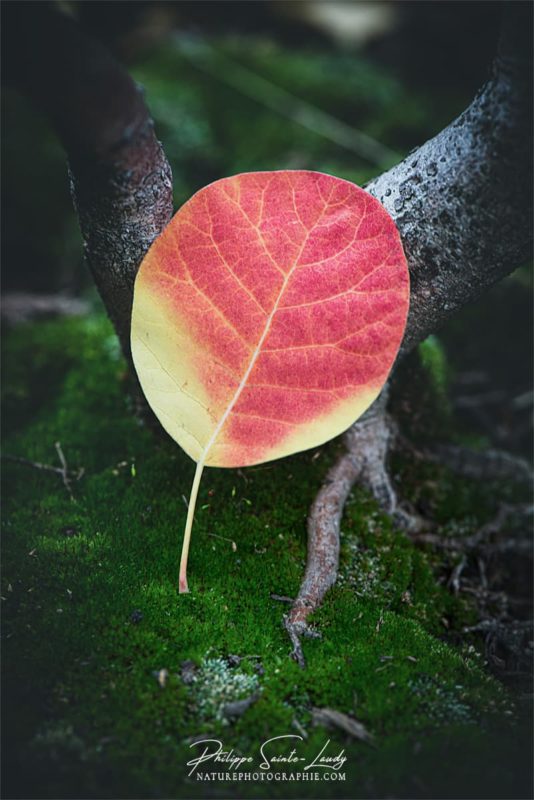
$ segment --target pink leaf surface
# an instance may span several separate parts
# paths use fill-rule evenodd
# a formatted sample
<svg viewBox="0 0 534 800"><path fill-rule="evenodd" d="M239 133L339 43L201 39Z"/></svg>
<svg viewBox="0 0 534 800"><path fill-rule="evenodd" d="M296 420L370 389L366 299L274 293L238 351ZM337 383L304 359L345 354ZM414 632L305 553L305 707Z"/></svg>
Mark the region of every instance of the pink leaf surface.
<svg viewBox="0 0 534 800"><path fill-rule="evenodd" d="M181 208L147 253L137 276L132 321L132 353L140 381L149 402L165 429L200 466L240 467L277 458L321 444L345 430L376 398L390 371L402 339L409 305L409 274L395 223L376 199L348 181L311 171L281 171L244 174L220 180L200 190Z"/></svg>

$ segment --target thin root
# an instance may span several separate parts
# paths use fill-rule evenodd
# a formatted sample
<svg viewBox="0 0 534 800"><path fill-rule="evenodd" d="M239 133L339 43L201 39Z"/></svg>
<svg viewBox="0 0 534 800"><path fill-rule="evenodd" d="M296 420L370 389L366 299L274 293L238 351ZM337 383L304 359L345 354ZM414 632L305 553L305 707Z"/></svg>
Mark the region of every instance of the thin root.
<svg viewBox="0 0 534 800"><path fill-rule="evenodd" d="M326 592L335 583L339 561L339 533L344 506L352 488L357 481L369 488L383 509L405 527L414 530L420 527L420 522L398 506L396 494L388 475L386 461L391 440L396 432L385 412L388 392L384 391L380 397L366 413L346 433L344 439L346 450L330 470L310 510L308 518L308 545L306 569L302 584L288 616L284 618L284 625L293 646L291 655L304 669L305 661L300 640L302 636L317 638L318 633L308 625L307 618L320 604Z"/></svg>

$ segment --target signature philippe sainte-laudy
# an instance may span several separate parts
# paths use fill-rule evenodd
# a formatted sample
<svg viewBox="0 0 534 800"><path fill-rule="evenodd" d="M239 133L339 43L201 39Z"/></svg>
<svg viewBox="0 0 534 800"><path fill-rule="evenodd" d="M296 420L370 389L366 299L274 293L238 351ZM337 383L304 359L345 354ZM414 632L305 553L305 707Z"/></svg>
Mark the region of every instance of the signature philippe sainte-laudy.
<svg viewBox="0 0 534 800"><path fill-rule="evenodd" d="M315 757L310 760L298 754L293 742L287 742L289 751L284 754L276 753L272 743L284 740L303 740L302 736L294 734L273 737L262 744L259 750L260 761L258 765L259 769L267 771L285 764L298 765L304 772L313 768L320 769L340 770L347 760L344 749L332 755L330 746L331 742L329 738ZM255 760L253 756L246 756L235 754L233 749L225 752L222 740L208 738L191 743L190 747L197 747L204 745L204 751L186 763L190 768L189 777L197 770L200 765L210 762L216 764L222 764L227 768L238 770L245 765L255 766Z"/></svg>

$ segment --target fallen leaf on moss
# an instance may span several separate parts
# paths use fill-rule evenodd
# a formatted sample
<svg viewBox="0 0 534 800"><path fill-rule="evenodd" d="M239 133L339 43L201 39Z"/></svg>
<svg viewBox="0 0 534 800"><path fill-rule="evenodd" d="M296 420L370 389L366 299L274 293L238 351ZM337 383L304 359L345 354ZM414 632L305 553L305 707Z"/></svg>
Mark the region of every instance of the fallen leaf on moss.
<svg viewBox="0 0 534 800"><path fill-rule="evenodd" d="M242 467L276 459L324 443L348 428L377 397L392 367L403 336L409 301L409 275L396 224L377 200L350 182L311 171L281 171L244 174L220 180L200 190L180 209L146 254L136 279L132 317L132 355L143 391L162 426L198 464L189 504L180 577L180 592L187 591L186 567L189 539L203 466Z"/></svg>

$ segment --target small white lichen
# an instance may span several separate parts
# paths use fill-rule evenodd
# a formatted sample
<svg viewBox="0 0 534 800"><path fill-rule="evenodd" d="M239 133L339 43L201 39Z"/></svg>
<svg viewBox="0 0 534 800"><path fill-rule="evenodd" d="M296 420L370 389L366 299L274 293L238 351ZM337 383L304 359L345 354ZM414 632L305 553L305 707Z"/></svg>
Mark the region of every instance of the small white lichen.
<svg viewBox="0 0 534 800"><path fill-rule="evenodd" d="M226 705L245 698L259 689L259 681L256 675L246 673L235 667L230 667L224 658L209 658L204 660L195 674L190 686L191 695L195 709L199 717L205 721L216 720L224 724L229 724L223 713Z"/></svg>

